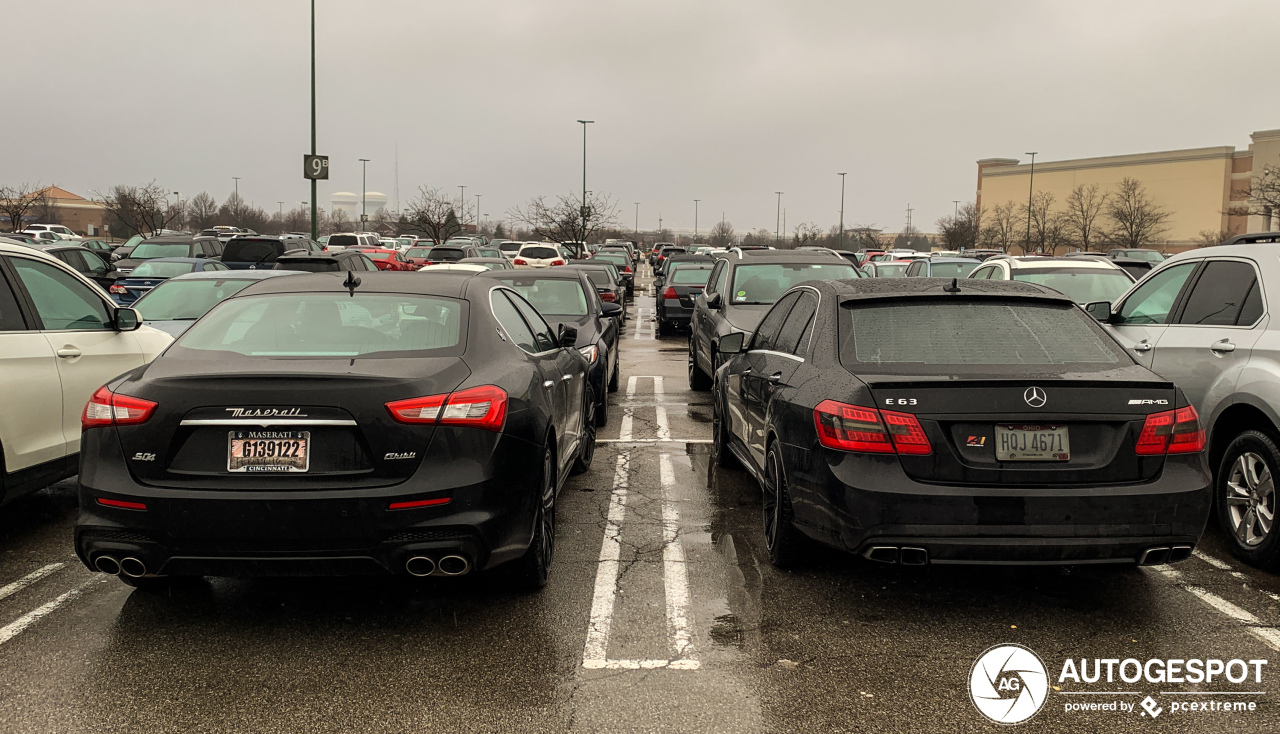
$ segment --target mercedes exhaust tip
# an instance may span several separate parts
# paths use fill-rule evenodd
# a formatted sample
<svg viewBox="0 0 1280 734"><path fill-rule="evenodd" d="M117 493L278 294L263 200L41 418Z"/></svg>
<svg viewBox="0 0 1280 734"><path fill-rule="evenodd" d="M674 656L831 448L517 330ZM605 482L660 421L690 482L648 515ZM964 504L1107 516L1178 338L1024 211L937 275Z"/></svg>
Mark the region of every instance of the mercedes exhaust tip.
<svg viewBox="0 0 1280 734"><path fill-rule="evenodd" d="M898 562L898 548L887 546L871 546L861 555L868 560L877 562L893 564Z"/></svg>
<svg viewBox="0 0 1280 734"><path fill-rule="evenodd" d="M903 565L923 566L928 564L928 554L927 550L923 548L907 547L900 548L899 562Z"/></svg>
<svg viewBox="0 0 1280 734"><path fill-rule="evenodd" d="M436 571L436 564L431 558L422 556L415 556L408 559L405 564L405 568L406 572L415 577L425 577L430 575Z"/></svg>
<svg viewBox="0 0 1280 734"><path fill-rule="evenodd" d="M136 557L127 557L119 561L119 571L126 576L133 578L139 578L147 575L147 569L144 563Z"/></svg>
<svg viewBox="0 0 1280 734"><path fill-rule="evenodd" d="M101 555L96 558L94 562L94 568L98 571L110 575L118 575L121 571L120 563L113 557L108 555Z"/></svg>
<svg viewBox="0 0 1280 734"><path fill-rule="evenodd" d="M441 558L438 564L438 568L443 575L450 576L459 576L467 573L471 570L471 565L468 559L462 556L456 555L449 555Z"/></svg>

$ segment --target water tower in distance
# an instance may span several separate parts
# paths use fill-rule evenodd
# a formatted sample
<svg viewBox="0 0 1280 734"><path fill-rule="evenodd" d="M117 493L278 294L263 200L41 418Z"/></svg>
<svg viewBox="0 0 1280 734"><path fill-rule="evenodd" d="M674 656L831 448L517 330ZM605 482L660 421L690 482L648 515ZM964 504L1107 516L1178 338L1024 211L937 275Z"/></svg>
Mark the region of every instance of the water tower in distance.
<svg viewBox="0 0 1280 734"><path fill-rule="evenodd" d="M361 201L358 194L350 192L341 191L333 193L331 197L331 214L336 214L340 211L346 215L351 221L358 221Z"/></svg>

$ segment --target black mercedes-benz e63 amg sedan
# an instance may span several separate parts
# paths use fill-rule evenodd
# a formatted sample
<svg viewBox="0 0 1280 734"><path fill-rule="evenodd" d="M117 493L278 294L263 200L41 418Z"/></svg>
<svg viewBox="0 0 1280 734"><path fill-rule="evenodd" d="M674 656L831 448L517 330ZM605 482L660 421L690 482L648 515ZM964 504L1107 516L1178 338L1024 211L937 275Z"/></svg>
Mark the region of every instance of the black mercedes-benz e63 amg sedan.
<svg viewBox="0 0 1280 734"><path fill-rule="evenodd" d="M737 335L720 337L721 357L727 361L715 375L713 454L722 466L741 461L762 485L766 544L773 562L783 567L800 561L808 538L879 561L908 564L987 563L1027 564L1164 563L1188 558L1206 524L1210 506L1210 477L1204 455L1205 436L1193 407L1176 387L1140 365L1068 297L1041 286L1019 283L925 278L814 282L794 287L773 305L745 346Z"/></svg>
<svg viewBox="0 0 1280 734"><path fill-rule="evenodd" d="M94 395L84 411L76 549L83 563L137 586L162 584L165 576L200 576L409 574L454 576L514 561L516 576L534 588L547 582L554 544L556 494L570 472L586 470L594 452L593 397L572 327L553 331L527 300L501 282L467 273L321 273L266 280L217 305L155 361L111 381Z"/></svg>

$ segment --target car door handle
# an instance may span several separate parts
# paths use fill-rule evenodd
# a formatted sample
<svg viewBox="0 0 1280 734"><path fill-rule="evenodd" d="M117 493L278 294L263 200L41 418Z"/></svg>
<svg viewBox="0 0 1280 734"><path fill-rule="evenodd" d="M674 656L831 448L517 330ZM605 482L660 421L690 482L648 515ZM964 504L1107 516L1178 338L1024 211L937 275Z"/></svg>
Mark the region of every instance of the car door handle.
<svg viewBox="0 0 1280 734"><path fill-rule="evenodd" d="M569 374L564 374L561 379L563 381L568 381L573 379L573 375Z"/></svg>
<svg viewBox="0 0 1280 734"><path fill-rule="evenodd" d="M1133 351L1142 352L1147 352L1153 349L1153 345L1150 344L1144 341L1132 347Z"/></svg>
<svg viewBox="0 0 1280 734"><path fill-rule="evenodd" d="M777 372L765 378L770 382L775 382L775 383L780 381L782 376L781 372Z"/></svg>
<svg viewBox="0 0 1280 734"><path fill-rule="evenodd" d="M1231 352L1235 350L1236 346L1227 339L1223 339L1217 342L1216 342L1210 346L1211 351L1222 353Z"/></svg>
<svg viewBox="0 0 1280 734"><path fill-rule="evenodd" d="M547 380L543 382L543 384L544 388L548 388L549 389L553 387L555 382L551 380Z"/></svg>
<svg viewBox="0 0 1280 734"><path fill-rule="evenodd" d="M748 367L744 369L743 369L741 373L744 376L749 374L752 372L752 368Z"/></svg>
<svg viewBox="0 0 1280 734"><path fill-rule="evenodd" d="M76 358L82 356L82 352L78 349L73 347L65 347L60 349L56 350L56 355L61 358Z"/></svg>

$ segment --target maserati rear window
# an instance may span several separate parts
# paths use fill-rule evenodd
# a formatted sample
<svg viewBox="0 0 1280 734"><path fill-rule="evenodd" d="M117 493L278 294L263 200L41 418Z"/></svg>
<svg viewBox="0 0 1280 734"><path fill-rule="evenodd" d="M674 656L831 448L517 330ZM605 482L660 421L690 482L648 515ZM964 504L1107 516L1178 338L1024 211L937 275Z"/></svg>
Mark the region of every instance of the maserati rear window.
<svg viewBox="0 0 1280 734"><path fill-rule="evenodd" d="M422 356L457 356L465 327L464 308L461 301L437 297L394 294L358 294L353 295L326 293L302 293L276 294L234 299L222 303L183 335L177 345L185 350L231 353L254 357L327 357L397 356L405 352L436 352Z"/></svg>
<svg viewBox="0 0 1280 734"><path fill-rule="evenodd" d="M869 303L847 302L842 305L841 323L842 361L847 364L1002 365L1116 364L1120 359L1118 348L1087 321L1089 317L1073 306L1019 302L945 301L931 299L912 302Z"/></svg>

